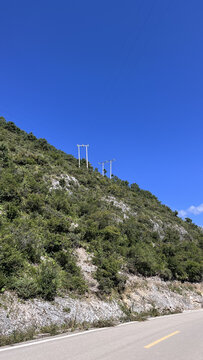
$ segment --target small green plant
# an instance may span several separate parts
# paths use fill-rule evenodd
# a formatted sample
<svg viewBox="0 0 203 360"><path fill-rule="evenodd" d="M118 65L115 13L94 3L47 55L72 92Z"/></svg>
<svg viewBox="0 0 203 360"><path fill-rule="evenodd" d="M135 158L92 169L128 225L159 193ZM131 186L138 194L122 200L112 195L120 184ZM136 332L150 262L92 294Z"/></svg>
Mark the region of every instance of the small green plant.
<svg viewBox="0 0 203 360"><path fill-rule="evenodd" d="M63 310L64 312L69 313L71 312L71 309L68 307L64 307Z"/></svg>
<svg viewBox="0 0 203 360"><path fill-rule="evenodd" d="M24 332L20 331L15 331L10 335L8 336L4 335L0 335L0 346L4 346L9 345L16 343L19 343L24 341L33 340L36 333L36 332L35 328L31 327L31 328Z"/></svg>
<svg viewBox="0 0 203 360"><path fill-rule="evenodd" d="M104 320L99 320L95 321L92 323L92 327L97 328L107 327L111 327L116 326L118 322L115 321L115 319L102 319Z"/></svg>

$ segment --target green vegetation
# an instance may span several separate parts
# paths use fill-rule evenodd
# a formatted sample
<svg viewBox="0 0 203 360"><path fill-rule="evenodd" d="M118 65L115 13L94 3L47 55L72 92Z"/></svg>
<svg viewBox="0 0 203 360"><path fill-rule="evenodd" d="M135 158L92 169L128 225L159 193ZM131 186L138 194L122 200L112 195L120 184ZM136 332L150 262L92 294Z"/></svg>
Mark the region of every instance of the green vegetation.
<svg viewBox="0 0 203 360"><path fill-rule="evenodd" d="M45 139L37 139L32 133L28 134L18 128L12 123L0 118L0 289L15 290L20 297L26 299L38 296L51 301L58 294L73 293L79 296L87 292L88 288L75 257L75 249L82 246L93 255L93 261L97 268L95 276L99 283L99 295L109 295L113 292L122 293L125 287L125 276L127 272L149 276L157 275L166 280L176 279L182 281L198 282L202 280L203 260L203 232L190 219L182 220L173 212L148 191L141 190L137 184L130 184L114 176L111 181L90 166L88 172L83 159L79 170L76 158L50 146ZM128 211L121 209L123 203L127 206Z"/></svg>
<svg viewBox="0 0 203 360"><path fill-rule="evenodd" d="M123 319L122 320L123 322L134 321L144 321L148 319L150 317L154 317L163 316L180 313L182 312L181 309L177 308L174 310L169 309L167 308L160 310L153 306L149 311L140 312L140 313L134 311L130 308L125 305L127 304L121 303L120 306L121 309L125 315Z"/></svg>

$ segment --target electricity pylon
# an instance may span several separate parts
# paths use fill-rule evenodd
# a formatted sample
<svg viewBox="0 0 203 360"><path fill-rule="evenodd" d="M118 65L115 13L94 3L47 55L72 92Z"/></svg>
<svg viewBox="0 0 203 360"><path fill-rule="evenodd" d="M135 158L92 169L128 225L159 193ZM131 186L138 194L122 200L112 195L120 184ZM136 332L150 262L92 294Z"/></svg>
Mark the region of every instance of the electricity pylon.
<svg viewBox="0 0 203 360"><path fill-rule="evenodd" d="M114 159L110 159L112 160L107 160L97 163L102 165L102 175L104 176L105 165L106 163L110 163L110 176L109 176L111 180L112 176L112 163L116 160Z"/></svg>
<svg viewBox="0 0 203 360"><path fill-rule="evenodd" d="M112 177L112 163L116 160L114 159L110 160L107 161L110 163L110 180Z"/></svg>
<svg viewBox="0 0 203 360"><path fill-rule="evenodd" d="M99 162L97 163L102 165L102 174L104 177L104 171L105 173L104 169L105 171L105 163L109 162L106 160L105 161Z"/></svg>
<svg viewBox="0 0 203 360"><path fill-rule="evenodd" d="M80 149L81 147L85 147L86 149L86 166L88 170L88 150L89 144L86 145L82 144L81 145L77 144L78 150L78 157L79 169L80 167Z"/></svg>

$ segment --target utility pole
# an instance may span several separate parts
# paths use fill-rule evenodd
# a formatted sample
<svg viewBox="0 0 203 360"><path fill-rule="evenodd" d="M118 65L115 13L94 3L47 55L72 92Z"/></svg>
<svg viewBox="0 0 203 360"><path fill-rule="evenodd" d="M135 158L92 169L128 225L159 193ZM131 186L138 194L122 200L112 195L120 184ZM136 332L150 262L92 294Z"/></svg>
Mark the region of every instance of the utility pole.
<svg viewBox="0 0 203 360"><path fill-rule="evenodd" d="M116 161L114 160L116 159L113 159L108 161L110 164L110 180L112 177L112 162Z"/></svg>
<svg viewBox="0 0 203 360"><path fill-rule="evenodd" d="M104 176L105 163L109 162L107 160L105 161L99 162L98 164L102 165L102 175Z"/></svg>
<svg viewBox="0 0 203 360"><path fill-rule="evenodd" d="M88 149L89 145L84 145L86 148L86 164L88 170Z"/></svg>
<svg viewBox="0 0 203 360"><path fill-rule="evenodd" d="M80 167L80 146L82 146L77 144L78 150L78 159L79 169Z"/></svg>
<svg viewBox="0 0 203 360"><path fill-rule="evenodd" d="M102 165L102 174L104 177L104 170L105 168L104 169L105 163L110 163L110 176L109 176L111 180L112 176L112 163L116 160L114 159L110 159L112 160L107 160L97 163Z"/></svg>
<svg viewBox="0 0 203 360"><path fill-rule="evenodd" d="M80 167L80 159L81 161L80 156L80 149L81 147L85 147L86 149L86 166L88 170L88 150L89 144L86 145L82 144L81 145L77 144L78 150L78 159L79 169Z"/></svg>

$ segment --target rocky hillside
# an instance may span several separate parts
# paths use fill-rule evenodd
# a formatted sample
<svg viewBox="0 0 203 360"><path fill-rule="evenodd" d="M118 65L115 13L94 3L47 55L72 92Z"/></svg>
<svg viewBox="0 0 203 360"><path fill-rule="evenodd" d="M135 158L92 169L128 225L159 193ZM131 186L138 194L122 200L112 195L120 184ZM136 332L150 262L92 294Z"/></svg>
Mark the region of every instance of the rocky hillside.
<svg viewBox="0 0 203 360"><path fill-rule="evenodd" d="M83 159L80 170L74 157L56 149L44 139L37 139L32 133L28 134L18 128L12 123L0 118L0 287L2 295L11 294L23 300L38 299L34 301L52 301L57 297L67 296L105 298L122 298L129 287L129 278L134 277L157 277L163 281L175 281L197 283L202 281L203 257L203 231L188 219L184 221L148 191L141 190L136 183L130 185L127 181L123 181L115 176L111 179L104 177L90 165L87 171Z"/></svg>
<svg viewBox="0 0 203 360"><path fill-rule="evenodd" d="M140 274L147 276L159 276L165 280L176 280L197 282L202 280L202 254L203 232L188 219L183 221L167 207L163 205L150 192L141 190L137 184L130 184L115 177L110 180L91 167L87 171L84 162L79 170L75 158L56 149L47 143L45 139L36 139L33 134L28 134L1 118L0 125L0 233L1 237L0 274L0 288L12 289L25 298L37 296L50 300L59 292L77 292L81 294L88 291L89 285L77 263L77 250L84 247L91 256L92 263L95 267L94 278L98 283L97 292L108 294L114 290L122 293L125 287L125 273Z"/></svg>

